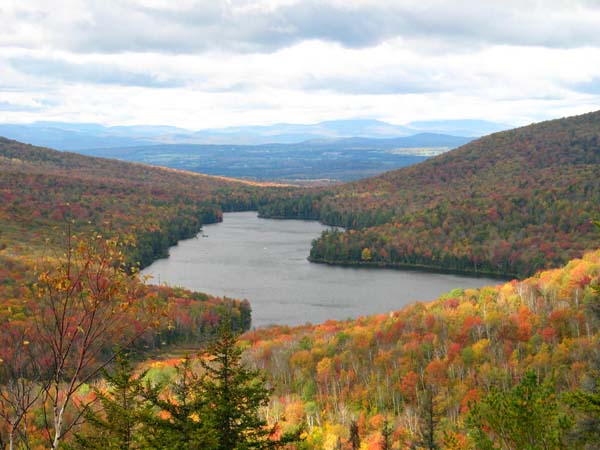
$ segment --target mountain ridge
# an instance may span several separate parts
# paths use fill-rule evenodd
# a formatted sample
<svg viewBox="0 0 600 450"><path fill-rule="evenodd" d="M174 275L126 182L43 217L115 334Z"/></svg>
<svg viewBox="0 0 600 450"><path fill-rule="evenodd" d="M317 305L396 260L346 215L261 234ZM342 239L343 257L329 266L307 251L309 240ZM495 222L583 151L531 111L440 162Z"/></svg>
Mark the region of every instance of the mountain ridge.
<svg viewBox="0 0 600 450"><path fill-rule="evenodd" d="M192 130L169 126L155 125L107 126L92 123L36 122L29 124L0 124L0 134L19 141L64 150L80 150L84 149L154 144L185 144L189 143L227 145L232 144L245 145L277 143L282 144L291 144L313 139L354 137L381 138L401 137L426 132L434 132L436 128L446 130L440 134L463 136L457 131L468 131L467 137L481 136L492 130L506 129L510 126L493 122L477 121L469 128L456 121L430 121L426 127L422 122L417 122L418 126L406 125L396 125L377 120L350 119L326 121L314 124L281 124L258 126L246 126ZM458 128L452 124L459 124Z"/></svg>

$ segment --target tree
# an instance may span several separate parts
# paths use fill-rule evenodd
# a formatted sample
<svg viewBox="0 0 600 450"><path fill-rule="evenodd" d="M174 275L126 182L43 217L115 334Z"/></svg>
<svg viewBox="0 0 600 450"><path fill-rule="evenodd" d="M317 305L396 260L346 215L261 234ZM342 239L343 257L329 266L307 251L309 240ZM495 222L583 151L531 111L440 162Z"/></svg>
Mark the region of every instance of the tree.
<svg viewBox="0 0 600 450"><path fill-rule="evenodd" d="M590 390L580 389L574 392L566 394L566 401L574 410L576 421L573 431L569 435L569 442L575 445L579 445L588 450L595 450L600 449L600 387L598 384L599 376L594 385Z"/></svg>
<svg viewBox="0 0 600 450"><path fill-rule="evenodd" d="M86 431L75 434L75 442L70 447L74 449L129 450L144 448L141 445L140 428L144 418L151 414L149 406L140 396L143 389L143 380L146 372L136 376L128 357L124 352L120 351L116 358L116 369L112 372L103 369L102 373L106 385L105 389L95 388L94 393L98 400L99 410L90 409L84 413Z"/></svg>
<svg viewBox="0 0 600 450"><path fill-rule="evenodd" d="M172 382L153 385L146 383L141 395L152 407L153 413L142 417L144 425L141 431L144 441L144 448L155 449L202 450L244 450L277 448L296 440L298 433L287 434L280 438L276 438L276 426L269 426L259 413L259 408L268 404L271 391L266 386L265 378L257 371L249 369L241 362L242 351L236 344L236 339L231 329L231 321L225 319L219 333L218 339L209 346L206 353L199 358L200 371L193 367L191 358L187 358L176 368L177 374Z"/></svg>
<svg viewBox="0 0 600 450"><path fill-rule="evenodd" d="M570 426L566 417L560 410L552 381L548 379L540 383L534 371L528 371L520 383L507 392L494 389L478 403L471 407L467 420L467 424L470 429L470 435L474 442L477 449L484 450L500 449L505 450L557 450L566 448L563 443L566 432Z"/></svg>
<svg viewBox="0 0 600 450"><path fill-rule="evenodd" d="M420 446L429 450L437 450L438 448L435 438L436 429L438 422L438 418L435 410L434 387L429 385L424 388L419 409L420 429Z"/></svg>
<svg viewBox="0 0 600 450"><path fill-rule="evenodd" d="M41 272L33 288L30 312L41 354L36 356L44 363L43 372L42 414L51 449L57 449L62 439L81 420L86 404L66 422L66 412L73 404L74 397L81 387L100 374L101 370L114 358L115 354L111 349L119 338L130 343L146 329L133 333L129 332L132 315L139 302L138 288L140 284L136 273L130 274L127 269L120 243L114 239L106 239L97 232L90 239L73 236L67 226L65 253L47 264L47 268Z"/></svg>
<svg viewBox="0 0 600 450"><path fill-rule="evenodd" d="M576 420L574 428L569 435L569 439L571 443L584 446L586 449L595 450L600 449L600 351L590 355L590 365L592 366L590 372L586 378L584 387L565 395L566 403L573 409ZM595 320L600 320L600 285L591 285L590 287L595 294L588 306L589 313L597 319ZM595 226L600 230L600 222L594 221Z"/></svg>
<svg viewBox="0 0 600 450"><path fill-rule="evenodd" d="M153 385L146 383L140 395L148 402L152 409L151 413L141 417L143 426L141 431L144 449L201 450L207 450L216 449L218 441L214 424L206 414L212 404L203 386L202 377L193 370L191 359L187 356L181 364L176 367L176 377L169 383L160 383Z"/></svg>
<svg viewBox="0 0 600 450"><path fill-rule="evenodd" d="M361 252L361 260L364 261L368 262L372 260L372 254L371 250L367 247L365 247Z"/></svg>
<svg viewBox="0 0 600 450"><path fill-rule="evenodd" d="M43 391L40 378L39 367L35 355L40 355L36 348L38 342L32 341L28 329L23 322L14 320L0 324L0 448L7 448L11 450L17 447L27 447L29 440L29 422L28 417L41 396Z"/></svg>
<svg viewBox="0 0 600 450"><path fill-rule="evenodd" d="M353 419L350 424L349 430L350 432L350 439L351 449L354 450L358 450L360 447L360 441L359 428L357 422Z"/></svg>
<svg viewBox="0 0 600 450"><path fill-rule="evenodd" d="M274 427L268 427L266 422L259 414L259 408L268 404L271 391L266 388L265 380L258 371L248 369L241 361L242 351L236 344L236 339L231 330L231 326L225 321L225 325L221 329L219 339L210 346L208 353L208 358L201 359L201 364L205 372L201 384L206 400L210 402L204 417L210 424L216 433L216 444L213 450L233 450L260 449L273 447L279 444L271 439L275 431Z"/></svg>
<svg viewBox="0 0 600 450"><path fill-rule="evenodd" d="M388 419L386 414L383 423L382 431L381 448L383 450L391 450L392 446L392 442L391 437L392 439L393 430L389 423Z"/></svg>

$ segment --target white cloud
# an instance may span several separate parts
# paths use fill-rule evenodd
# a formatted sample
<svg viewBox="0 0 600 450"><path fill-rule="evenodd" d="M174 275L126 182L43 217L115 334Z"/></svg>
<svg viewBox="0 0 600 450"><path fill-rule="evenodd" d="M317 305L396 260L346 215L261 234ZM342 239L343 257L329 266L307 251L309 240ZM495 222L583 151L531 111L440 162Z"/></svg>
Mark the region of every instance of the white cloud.
<svg viewBox="0 0 600 450"><path fill-rule="evenodd" d="M62 120L95 121L108 124L127 123L169 124L194 128L289 121L305 123L344 117L371 117L397 122L445 118L478 118L518 124L561 115L597 109L600 98L600 35L596 30L600 19L600 7L596 1L445 1L287 0L172 1L160 0L66 0L62 2L6 0L0 6L0 55L0 121Z"/></svg>

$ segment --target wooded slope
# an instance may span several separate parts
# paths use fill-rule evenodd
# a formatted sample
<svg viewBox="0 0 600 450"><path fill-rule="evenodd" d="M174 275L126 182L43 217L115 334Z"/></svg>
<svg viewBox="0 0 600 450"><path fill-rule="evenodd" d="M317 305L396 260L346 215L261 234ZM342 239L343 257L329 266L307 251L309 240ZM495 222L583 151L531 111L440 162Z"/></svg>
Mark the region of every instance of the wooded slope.
<svg viewBox="0 0 600 450"><path fill-rule="evenodd" d="M35 302L31 288L46 265L58 262L69 249L67 242L76 238L84 246L89 237L101 243L105 238L121 242L130 270L137 265L144 266L167 253L169 247L181 239L194 236L203 224L221 220L222 209L252 209L282 188L263 186L238 181L55 151L0 138L0 305L2 309L0 320L4 332L9 333L8 324L28 326L31 307L25 306ZM143 318L147 324L160 317L160 327L148 329L137 345L141 348L153 348L166 344L196 342L215 331L224 313L232 314L241 329L250 327L250 307L247 301L228 300L168 287L147 287L133 281L141 297L157 302L160 313L154 319L150 312L130 317L131 332L139 332Z"/></svg>
<svg viewBox="0 0 600 450"><path fill-rule="evenodd" d="M593 247L594 232L590 220L600 214L600 111L579 116L545 122L491 135L419 164L325 191L314 191L309 194L290 193L290 198L262 207L260 211L263 216L316 218L326 223L350 228L347 233L327 233L313 244L311 259L318 262L404 266L501 275L528 275L539 269L557 266Z"/></svg>
<svg viewBox="0 0 600 450"><path fill-rule="evenodd" d="M202 223L210 223L221 220L222 210L241 210L254 209L283 187L279 188L198 174L55 151L0 138L0 247L10 247L9 252L15 254L30 254L44 245L44 240L63 230L66 222L70 222L73 230L95 229L107 233L132 238L137 244L129 250L131 262L145 266L158 257L165 256L168 248L180 239L191 237L199 231Z"/></svg>
<svg viewBox="0 0 600 450"><path fill-rule="evenodd" d="M571 261L564 267L539 273L528 279L477 289L456 289L429 303L417 303L394 312L345 321L329 321L321 325L297 327L276 327L249 332L242 337L248 359L268 373L277 390L269 411L270 419L290 426L307 419L307 448L316 449L334 448L338 440L344 449L350 448L350 423L356 421L362 442L369 448L381 449L384 420L388 419L390 448L433 448L421 443L431 432L437 448L460 449L475 449L466 420L471 406L492 391L506 392L523 379L528 371L551 384L553 395L550 399L562 413L573 416L565 403L563 394L587 384L597 389L593 371L599 362L600 290L600 250Z"/></svg>

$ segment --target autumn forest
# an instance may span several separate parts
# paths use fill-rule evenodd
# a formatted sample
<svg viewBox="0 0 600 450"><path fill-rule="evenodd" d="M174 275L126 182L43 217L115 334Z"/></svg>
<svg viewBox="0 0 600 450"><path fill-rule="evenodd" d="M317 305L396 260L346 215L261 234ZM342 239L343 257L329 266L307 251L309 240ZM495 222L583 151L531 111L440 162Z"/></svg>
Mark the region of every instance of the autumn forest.
<svg viewBox="0 0 600 450"><path fill-rule="evenodd" d="M0 449L83 448L126 449L393 449L502 450L600 449L600 111L495 133L421 163L355 182L324 187L301 187L272 183L257 183L56 151L0 138ZM139 271L167 253L170 246L197 234L207 224L221 221L224 212L253 210L263 217L311 219L342 228L325 232L313 242L308 258L315 263L475 274L509 278L513 281L478 289L457 288L429 302L419 302L387 314L292 327L280 326L252 329L252 299L221 298L180 287L148 284Z"/></svg>

